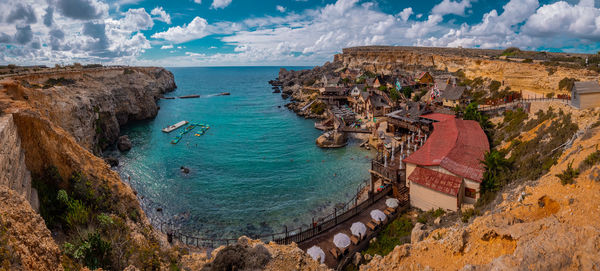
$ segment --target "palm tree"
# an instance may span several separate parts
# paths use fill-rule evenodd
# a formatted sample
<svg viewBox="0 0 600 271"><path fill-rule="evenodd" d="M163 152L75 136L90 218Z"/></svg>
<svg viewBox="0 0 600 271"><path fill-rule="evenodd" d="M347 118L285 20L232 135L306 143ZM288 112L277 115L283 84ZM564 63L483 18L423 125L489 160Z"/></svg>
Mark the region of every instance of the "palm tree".
<svg viewBox="0 0 600 271"><path fill-rule="evenodd" d="M493 192L497 191L504 182L502 179L510 168L511 164L510 161L505 158L503 153L496 150L492 150L491 152L486 152L484 156L484 160L480 162L484 165L485 171L483 176L483 180L481 185L481 189L482 193L489 192L487 191Z"/></svg>

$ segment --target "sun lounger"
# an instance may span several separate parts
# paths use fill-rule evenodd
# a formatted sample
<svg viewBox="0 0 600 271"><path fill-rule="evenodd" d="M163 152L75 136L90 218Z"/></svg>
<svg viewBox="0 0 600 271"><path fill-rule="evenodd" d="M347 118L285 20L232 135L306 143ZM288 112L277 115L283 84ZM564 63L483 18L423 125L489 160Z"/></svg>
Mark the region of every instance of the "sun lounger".
<svg viewBox="0 0 600 271"><path fill-rule="evenodd" d="M395 214L396 210L397 209L389 207L385 209L387 210L385 211L388 211L393 214L394 212Z"/></svg>
<svg viewBox="0 0 600 271"><path fill-rule="evenodd" d="M382 221L377 220L373 219L372 220L371 222L375 224L377 226L381 225Z"/></svg>
<svg viewBox="0 0 600 271"><path fill-rule="evenodd" d="M351 240L352 244L357 245L359 241L359 239L355 236L353 235L351 238Z"/></svg>
<svg viewBox="0 0 600 271"><path fill-rule="evenodd" d="M376 224L372 223L374 222L369 222L368 224L367 222L367 227L373 231L376 229Z"/></svg>
<svg viewBox="0 0 600 271"><path fill-rule="evenodd" d="M393 215L393 212L390 212L387 208L385 211L384 209L384 214L389 217Z"/></svg>
<svg viewBox="0 0 600 271"><path fill-rule="evenodd" d="M332 248L330 251L330 253L335 257L333 258L337 260L341 255L340 251L336 248Z"/></svg>

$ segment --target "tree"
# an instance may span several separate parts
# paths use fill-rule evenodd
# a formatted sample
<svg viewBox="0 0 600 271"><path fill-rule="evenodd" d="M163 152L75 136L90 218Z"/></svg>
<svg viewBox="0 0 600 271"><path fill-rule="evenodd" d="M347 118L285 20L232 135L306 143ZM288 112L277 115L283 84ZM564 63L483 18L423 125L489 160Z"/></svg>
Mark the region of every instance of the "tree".
<svg viewBox="0 0 600 271"><path fill-rule="evenodd" d="M478 122L486 134L491 146L491 137L492 139L494 125L490 122L488 117L477 110L479 104L475 103L470 103L465 109L463 113L463 119L468 120L474 120Z"/></svg>
<svg viewBox="0 0 600 271"><path fill-rule="evenodd" d="M490 192L494 192L498 191L501 186L505 184L505 180L506 174L509 170L511 166L510 161L505 158L504 154L496 150L492 150L491 152L486 152L482 163L485 169L481 186L481 192L484 193Z"/></svg>

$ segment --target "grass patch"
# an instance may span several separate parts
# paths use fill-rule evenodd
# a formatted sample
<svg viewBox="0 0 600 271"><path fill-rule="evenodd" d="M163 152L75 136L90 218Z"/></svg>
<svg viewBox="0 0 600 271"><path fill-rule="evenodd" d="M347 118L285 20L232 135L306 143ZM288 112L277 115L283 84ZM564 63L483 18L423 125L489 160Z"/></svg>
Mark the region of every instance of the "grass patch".
<svg viewBox="0 0 600 271"><path fill-rule="evenodd" d="M384 228L378 236L376 241L370 244L368 248L363 252L363 256L365 254L375 255L375 254L384 256L388 254L398 245L400 245L411 241L405 237L410 236L413 226L411 219L405 216L396 219Z"/></svg>
<svg viewBox="0 0 600 271"><path fill-rule="evenodd" d="M478 211L475 209L471 208L461 212L461 221L464 223L468 223L470 220L472 218L479 215L479 211Z"/></svg>

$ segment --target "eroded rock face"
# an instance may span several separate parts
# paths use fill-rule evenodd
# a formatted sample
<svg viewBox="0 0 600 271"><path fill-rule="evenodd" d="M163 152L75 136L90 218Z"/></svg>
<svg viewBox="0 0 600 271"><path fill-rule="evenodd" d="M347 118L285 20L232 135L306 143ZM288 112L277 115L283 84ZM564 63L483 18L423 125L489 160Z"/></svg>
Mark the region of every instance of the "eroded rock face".
<svg viewBox="0 0 600 271"><path fill-rule="evenodd" d="M96 153L100 153L106 147L116 142L119 136L121 126L131 121L147 119L155 117L158 111L157 101L163 94L176 88L172 73L162 68L150 67L146 68L109 69L85 72L68 72L43 75L28 75L16 77L14 83L4 84L12 98L22 100L38 110L44 115L71 134L81 146ZM75 80L73 84L59 85L48 88L23 87L20 82L25 82L30 86L43 85L50 78L63 78Z"/></svg>
<svg viewBox="0 0 600 271"><path fill-rule="evenodd" d="M411 243L415 243L420 241L424 239L427 235L428 233L428 231L423 229L424 228L424 224L420 223L416 223L411 232Z"/></svg>
<svg viewBox="0 0 600 271"><path fill-rule="evenodd" d="M14 191L4 186L0 185L0 223L6 230L8 237L8 244L17 257L16 262L11 264L10 270L34 270L44 271L63 270L60 259L61 255L61 251L53 239L49 230L46 228L44 220L33 210L26 199Z"/></svg>

